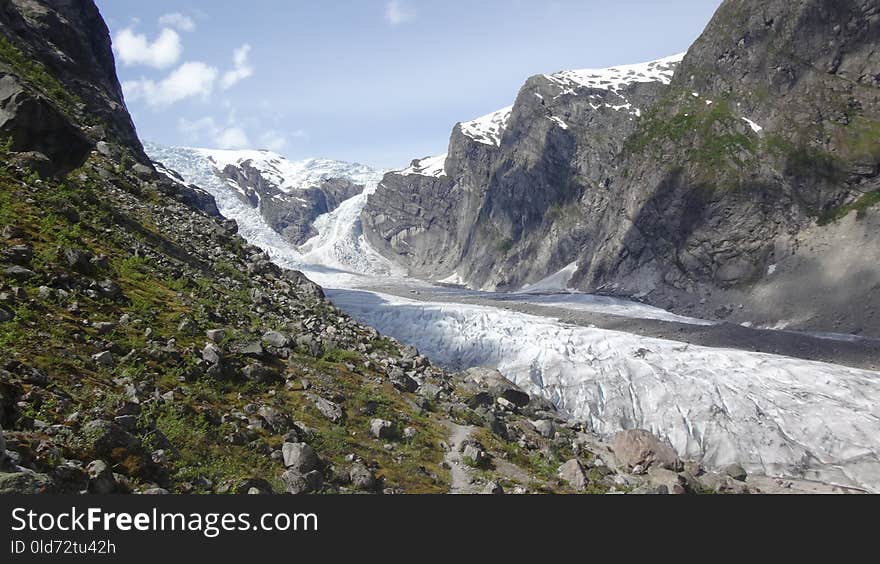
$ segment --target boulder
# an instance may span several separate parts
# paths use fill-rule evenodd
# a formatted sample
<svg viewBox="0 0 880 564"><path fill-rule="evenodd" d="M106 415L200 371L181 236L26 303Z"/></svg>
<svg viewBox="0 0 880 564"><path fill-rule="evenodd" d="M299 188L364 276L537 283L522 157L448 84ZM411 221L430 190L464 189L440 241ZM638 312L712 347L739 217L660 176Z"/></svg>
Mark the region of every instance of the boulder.
<svg viewBox="0 0 880 564"><path fill-rule="evenodd" d="M107 367L114 365L114 355L109 351L105 351L96 354L91 357L93 362L100 366Z"/></svg>
<svg viewBox="0 0 880 564"><path fill-rule="evenodd" d="M344 417L344 411L338 404L314 394L309 394L309 398L314 404L318 411L326 418L335 423L341 421Z"/></svg>
<svg viewBox="0 0 880 564"><path fill-rule="evenodd" d="M502 486L497 482L493 481L488 483L487 483L482 492L483 494L488 495L504 495L504 490Z"/></svg>
<svg viewBox="0 0 880 564"><path fill-rule="evenodd" d="M262 338L263 342L269 346L276 348L284 348L288 346L291 340L286 336L276 331L267 331Z"/></svg>
<svg viewBox="0 0 880 564"><path fill-rule="evenodd" d="M318 456L312 448L307 443L285 443L282 447L283 460L286 468L293 470L301 474L305 474L318 468L319 462Z"/></svg>
<svg viewBox="0 0 880 564"><path fill-rule="evenodd" d="M81 131L49 100L25 87L14 75L6 74L0 78L0 138L11 138L11 151L19 153L40 153L47 157L49 165L39 171L47 175L60 175L82 166L94 146Z"/></svg>
<svg viewBox="0 0 880 564"><path fill-rule="evenodd" d="M551 439L555 436L556 432L556 428L554 423L550 420L539 420L537 421L532 421L532 425L539 434L545 438Z"/></svg>
<svg viewBox="0 0 880 564"><path fill-rule="evenodd" d="M215 344L219 344L225 339L226 333L225 329L214 329L206 331L206 335L208 340Z"/></svg>
<svg viewBox="0 0 880 564"><path fill-rule="evenodd" d="M376 438L381 440L386 439L392 439L396 437L396 430L392 422L378 418L376 419L372 419L370 423L370 433Z"/></svg>
<svg viewBox="0 0 880 564"><path fill-rule="evenodd" d="M289 418L278 410L267 406L263 406L258 409L257 415L262 418L268 428L276 434L283 434L289 429L291 424Z"/></svg>
<svg viewBox="0 0 880 564"><path fill-rule="evenodd" d="M352 487L358 490L365 491L371 491L375 489L377 482L374 473L364 464L360 462L355 462L349 471L349 477Z"/></svg>
<svg viewBox="0 0 880 564"><path fill-rule="evenodd" d="M744 468L738 463L734 463L726 467L725 474L731 478L737 481L743 482L747 480L748 474Z"/></svg>
<svg viewBox="0 0 880 564"><path fill-rule="evenodd" d="M615 434L612 440L611 447L616 457L621 464L630 468L640 466L646 469L654 466L679 471L682 467L682 463L672 447L663 442L649 431L637 429L624 431Z"/></svg>
<svg viewBox="0 0 880 564"><path fill-rule="evenodd" d="M103 459L113 459L116 450L125 453L140 447L140 441L118 424L104 420L91 420L81 428L79 439L82 446L87 452Z"/></svg>
<svg viewBox="0 0 880 564"><path fill-rule="evenodd" d="M689 487L687 478L671 470L656 466L652 466L648 471L648 479L650 484L655 487L665 487L668 493L678 495L687 493Z"/></svg>
<svg viewBox="0 0 880 564"><path fill-rule="evenodd" d="M276 379L277 375L262 364L258 363L253 363L242 369L242 374L248 381L259 383L267 383Z"/></svg>
<svg viewBox="0 0 880 564"><path fill-rule="evenodd" d="M469 442L465 444L462 450L462 456L466 462L474 466L483 466L488 462L489 456L481 445Z"/></svg>
<svg viewBox="0 0 880 564"><path fill-rule="evenodd" d="M319 492L323 486L323 477L319 471L313 471L303 474L292 469L289 469L282 474L282 479L286 486L287 493L294 495L298 495Z"/></svg>
<svg viewBox="0 0 880 564"><path fill-rule="evenodd" d="M518 386L504 377L498 370L486 368L471 368L466 373L466 377L483 388L487 389L491 395L497 398L501 397L520 408L527 406L530 401L530 396Z"/></svg>
<svg viewBox="0 0 880 564"><path fill-rule="evenodd" d="M585 490L589 482L583 465L576 459L572 459L562 464L558 470L557 475L560 479L569 484L575 490L580 492Z"/></svg>
<svg viewBox="0 0 880 564"><path fill-rule="evenodd" d="M17 265L13 265L4 269L4 274L9 278L18 281L26 281L36 276L35 272L25 267Z"/></svg>
<svg viewBox="0 0 880 564"><path fill-rule="evenodd" d="M99 460L95 460L87 465L86 470L89 478L88 483L88 490L90 494L105 495L115 493L118 487L117 481L112 471L105 461Z"/></svg>
<svg viewBox="0 0 880 564"><path fill-rule="evenodd" d="M223 355L220 349L213 343L208 343L205 347L202 352L202 359L210 364L215 365L220 364L223 360Z"/></svg>
<svg viewBox="0 0 880 564"><path fill-rule="evenodd" d="M31 471L13 473L0 473L0 495L15 495L13 494L26 495L52 493L53 485L51 478L45 474L36 473Z"/></svg>

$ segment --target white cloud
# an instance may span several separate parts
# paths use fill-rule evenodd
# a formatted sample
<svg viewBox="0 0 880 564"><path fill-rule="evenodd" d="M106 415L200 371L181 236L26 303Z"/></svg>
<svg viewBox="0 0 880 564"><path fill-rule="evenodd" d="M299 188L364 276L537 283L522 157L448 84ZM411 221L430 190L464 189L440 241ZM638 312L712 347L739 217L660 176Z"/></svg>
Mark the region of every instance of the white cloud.
<svg viewBox="0 0 880 564"><path fill-rule="evenodd" d="M192 121L182 117L178 121L178 130L185 135L188 143L196 144L200 143L202 139L206 137L215 138L219 133L220 129L215 120L211 117L206 117Z"/></svg>
<svg viewBox="0 0 880 564"><path fill-rule="evenodd" d="M241 149L251 146L250 140L243 128L234 124L233 115L225 126L219 125L213 117L206 117L196 120L189 120L181 117L178 122L178 129L186 138L187 142L196 145L206 145L222 149Z"/></svg>
<svg viewBox="0 0 880 564"><path fill-rule="evenodd" d="M222 149L240 149L248 147L250 143L247 135L242 128L232 127L221 131L216 140L218 147Z"/></svg>
<svg viewBox="0 0 880 564"><path fill-rule="evenodd" d="M249 56L251 49L250 44L245 44L234 51L234 68L223 75L221 83L223 89L225 90L230 88L239 82L253 75L253 69L249 63Z"/></svg>
<svg viewBox="0 0 880 564"><path fill-rule="evenodd" d="M171 28L162 29L156 39L151 42L145 34L138 34L130 27L124 29L117 34L114 41L114 51L125 66L140 65L145 65L160 69L170 67L178 62L182 54L183 50L179 34Z"/></svg>
<svg viewBox="0 0 880 564"><path fill-rule="evenodd" d="M287 139L282 133L272 130L268 131L264 132L260 138L260 146L271 151L280 152L287 146Z"/></svg>
<svg viewBox="0 0 880 564"><path fill-rule="evenodd" d="M404 0L391 0L386 4L385 15L386 20L392 25L398 25L413 20L415 17L415 12L407 6Z"/></svg>
<svg viewBox="0 0 880 564"><path fill-rule="evenodd" d="M181 31L188 32L193 32L196 28L196 22L190 17L181 13L170 13L161 16L158 21L160 26L165 27L175 28Z"/></svg>
<svg viewBox="0 0 880 564"><path fill-rule="evenodd" d="M217 69L200 62L188 62L183 64L159 82L147 79L123 82L123 88L126 99L132 101L143 99L150 105L154 107L164 107L189 98L196 97L207 98L212 92L219 73Z"/></svg>

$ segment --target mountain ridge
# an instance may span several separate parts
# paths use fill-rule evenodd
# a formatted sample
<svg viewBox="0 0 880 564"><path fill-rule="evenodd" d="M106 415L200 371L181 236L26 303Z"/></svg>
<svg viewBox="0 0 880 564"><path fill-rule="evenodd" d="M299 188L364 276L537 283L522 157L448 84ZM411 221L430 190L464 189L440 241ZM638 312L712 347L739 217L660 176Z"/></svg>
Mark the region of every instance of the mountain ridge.
<svg viewBox="0 0 880 564"><path fill-rule="evenodd" d="M877 25L877 7L865 0L842 3L814 0L800 4L727 0L666 80L632 86L633 93L595 89L576 71L531 77L521 91L497 146L473 141L456 125L442 172L430 178L389 173L365 209L363 219L369 241L383 255L409 269L413 275L433 280L456 280L478 289L514 290L539 281L575 262L579 266L568 282L574 290L636 298L685 315L770 327L880 335L880 275L876 240L878 189L878 141L877 78L880 68L872 47ZM612 70L582 72L610 86L615 86Z"/></svg>

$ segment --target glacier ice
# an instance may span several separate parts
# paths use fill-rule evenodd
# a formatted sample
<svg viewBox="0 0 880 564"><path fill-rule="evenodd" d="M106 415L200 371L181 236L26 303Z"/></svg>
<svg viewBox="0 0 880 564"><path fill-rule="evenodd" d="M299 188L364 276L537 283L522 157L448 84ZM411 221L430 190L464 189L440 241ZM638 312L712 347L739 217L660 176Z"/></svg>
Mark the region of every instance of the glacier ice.
<svg viewBox="0 0 880 564"><path fill-rule="evenodd" d="M454 303L456 296L519 301L559 308L580 309L628 317L704 323L637 303L590 295L551 292L564 289L575 265L570 266L522 294L497 295L435 286L408 278L368 246L360 227L360 211L379 180L367 183L367 190L316 221L317 236L296 250L270 229L256 210L242 203L231 186L214 175L212 161L196 150L147 146L148 154L214 195L223 214L238 221L242 236L266 250L280 266L299 269L328 290L328 297L352 316L405 343L414 345L435 361L453 369L492 365L526 389L554 401L563 411L586 422L598 434L609 434L621 429L646 428L668 439L681 455L703 461L709 468L738 461L751 472L808 479L880 492L880 373L765 354L698 346L618 332L568 325L553 319L508 311L499 307ZM427 303L357 289L387 283L442 293L453 303Z"/></svg>

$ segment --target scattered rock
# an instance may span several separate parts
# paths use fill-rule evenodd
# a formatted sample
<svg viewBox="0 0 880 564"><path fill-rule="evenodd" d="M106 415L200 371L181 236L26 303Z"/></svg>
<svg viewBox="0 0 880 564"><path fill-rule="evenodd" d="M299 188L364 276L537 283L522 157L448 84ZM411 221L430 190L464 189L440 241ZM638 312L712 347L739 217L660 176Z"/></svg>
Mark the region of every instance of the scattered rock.
<svg viewBox="0 0 880 564"><path fill-rule="evenodd" d="M735 463L726 467L725 471L726 475L733 479L737 481L744 482L747 480L748 474L744 468L739 464Z"/></svg>
<svg viewBox="0 0 880 564"><path fill-rule="evenodd" d="M575 491L584 491L587 487L589 482L583 465L576 459L572 459L561 465L557 473L558 477L570 485Z"/></svg>
<svg viewBox="0 0 880 564"><path fill-rule="evenodd" d="M313 449L307 443L285 443L282 447L283 460L286 468L291 469L301 474L305 474L317 468L319 464L319 460L317 455Z"/></svg>
<svg viewBox="0 0 880 564"><path fill-rule="evenodd" d="M396 431L392 422L378 418L376 419L372 419L370 425L370 433L376 438L381 440L384 439L389 440L396 437Z"/></svg>
<svg viewBox="0 0 880 564"><path fill-rule="evenodd" d="M671 446L660 441L655 435L645 430L627 430L615 434L612 440L611 446L614 453L620 463L630 468L641 466L646 469L653 466L679 471L682 467L681 461Z"/></svg>
<svg viewBox="0 0 880 564"><path fill-rule="evenodd" d="M377 482L374 474L367 466L359 462L355 462L349 471L349 477L351 484L355 489L363 491L371 491L375 489Z"/></svg>

